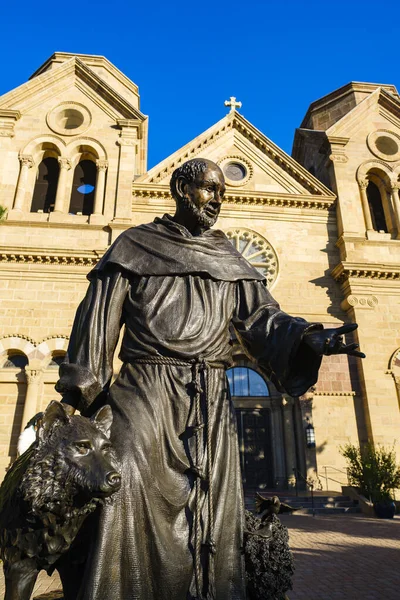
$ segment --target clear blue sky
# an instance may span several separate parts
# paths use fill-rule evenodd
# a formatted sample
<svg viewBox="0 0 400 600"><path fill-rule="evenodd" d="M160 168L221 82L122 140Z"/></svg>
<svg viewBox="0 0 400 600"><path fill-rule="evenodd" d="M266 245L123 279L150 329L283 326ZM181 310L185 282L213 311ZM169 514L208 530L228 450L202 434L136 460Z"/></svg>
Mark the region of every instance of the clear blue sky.
<svg viewBox="0 0 400 600"><path fill-rule="evenodd" d="M1 69L0 95L21 84L55 51L103 54L139 86L142 112L149 115L149 168L157 163L220 119L226 112L223 101L233 95L243 102L242 114L286 151L290 153L294 134L311 102L351 80L394 84L400 89L399 56L400 1L396 0L296 1L214 0L157 2L153 0L109 2L98 0L59 2L44 0L38 4L22 0L15 4L3 2L1 8L2 34L0 40Z"/></svg>

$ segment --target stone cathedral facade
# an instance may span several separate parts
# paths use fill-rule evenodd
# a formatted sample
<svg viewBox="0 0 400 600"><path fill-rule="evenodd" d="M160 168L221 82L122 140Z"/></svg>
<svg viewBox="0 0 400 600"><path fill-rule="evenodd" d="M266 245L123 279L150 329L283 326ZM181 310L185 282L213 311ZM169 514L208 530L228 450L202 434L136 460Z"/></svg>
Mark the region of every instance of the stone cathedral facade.
<svg viewBox="0 0 400 600"><path fill-rule="evenodd" d="M395 86L353 82L312 103L295 137L292 157L286 154L239 113L232 98L230 112L201 135L148 171L147 166L147 118L140 110L139 88L104 57L56 53L34 73L28 82L0 97L0 205L8 210L0 226L0 476L15 457L18 436L28 419L58 396L54 390L59 364L64 359L74 315L87 287L86 275L114 239L124 230L175 209L169 191L169 179L174 169L189 158L204 156L218 163L226 176L226 198L218 225L247 259L266 276L271 291L286 312L332 327L355 320L359 325L356 339L368 358L354 361L344 356L325 358L317 385L299 399L281 393L261 375L233 340L235 365L227 374L236 409L244 483L250 488L285 488L294 484L294 470L318 480L325 489L338 489L346 479L339 446L349 441L363 443L368 440L391 446L395 443L400 459L400 180L400 97ZM306 434L315 433L315 446ZM116 352L115 372L120 368Z"/></svg>

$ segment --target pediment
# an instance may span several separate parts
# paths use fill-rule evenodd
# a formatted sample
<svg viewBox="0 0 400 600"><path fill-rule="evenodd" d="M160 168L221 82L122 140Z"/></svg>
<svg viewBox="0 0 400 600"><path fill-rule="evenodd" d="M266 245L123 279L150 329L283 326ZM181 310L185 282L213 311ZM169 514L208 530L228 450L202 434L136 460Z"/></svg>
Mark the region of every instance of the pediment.
<svg viewBox="0 0 400 600"><path fill-rule="evenodd" d="M95 72L76 56L52 69L39 74L17 88L0 97L0 109L17 110L23 114L42 104L53 96L61 96L73 87L79 89L83 94L94 102L113 119L132 119L141 122L147 118L139 110L105 81Z"/></svg>
<svg viewBox="0 0 400 600"><path fill-rule="evenodd" d="M321 196L333 199L334 195L318 180L258 130L239 113L234 112L227 115L213 126L157 165L134 182L134 192L146 187L167 188L172 173L180 164L194 157L203 157L214 161L224 169L228 163L240 163L247 174L240 180L232 182L226 179L228 193L252 195L265 194L300 196Z"/></svg>

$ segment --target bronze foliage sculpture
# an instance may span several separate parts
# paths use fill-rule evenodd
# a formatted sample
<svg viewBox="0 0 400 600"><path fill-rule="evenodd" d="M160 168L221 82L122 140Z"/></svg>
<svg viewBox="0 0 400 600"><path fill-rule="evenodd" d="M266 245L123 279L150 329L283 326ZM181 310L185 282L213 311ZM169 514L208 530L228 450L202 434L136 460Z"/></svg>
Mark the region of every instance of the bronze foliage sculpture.
<svg viewBox="0 0 400 600"><path fill-rule="evenodd" d="M61 365L57 387L71 413L77 409L89 416L106 403L111 405L114 418L110 438L121 463L121 488L112 505L103 507L93 515L91 537L84 551L86 563L77 567L70 561L72 589L64 590L66 600L245 600L246 586L243 544L245 518L235 417L224 370L232 364L229 326L233 326L238 340L263 373L293 396L299 396L315 383L323 354L345 353L361 357L356 344L345 345L342 335L353 330L356 325L324 330L323 326L284 314L267 289L263 276L240 255L221 231L210 229L217 221L226 188L221 168L207 159L193 159L180 166L171 177L171 192L176 202L176 213L130 229L120 235L88 277L91 284L77 312L68 349L68 361ZM122 325L125 329L120 354L123 365L115 382L111 385L114 352Z"/></svg>
<svg viewBox="0 0 400 600"><path fill-rule="evenodd" d="M120 488L119 466L109 440L112 414L108 406L101 407L91 419L78 416L69 416L61 403L52 401L40 419L36 442L19 457L8 472L0 488L0 555L3 562L6 586L5 600L29 600L39 572L43 569L50 574L56 569L61 570L62 558L69 549L87 516Z"/></svg>
<svg viewBox="0 0 400 600"><path fill-rule="evenodd" d="M283 526L275 512L269 515L268 523L246 510L246 527L244 535L244 548L247 594L248 600L287 600L286 592L292 588L292 578L294 571L294 561L289 546L289 540L287 528Z"/></svg>

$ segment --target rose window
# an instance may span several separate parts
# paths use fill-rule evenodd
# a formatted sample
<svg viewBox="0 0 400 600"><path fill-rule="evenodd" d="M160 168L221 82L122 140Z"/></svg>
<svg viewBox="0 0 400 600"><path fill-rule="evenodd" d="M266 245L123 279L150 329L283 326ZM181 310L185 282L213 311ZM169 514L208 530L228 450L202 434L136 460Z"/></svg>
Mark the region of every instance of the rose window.
<svg viewBox="0 0 400 600"><path fill-rule="evenodd" d="M267 240L251 230L242 229L231 229L226 231L226 235L233 245L251 265L257 269L266 279L268 288L275 282L278 272L278 261L277 256L274 250Z"/></svg>

